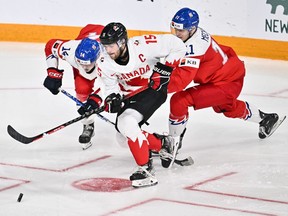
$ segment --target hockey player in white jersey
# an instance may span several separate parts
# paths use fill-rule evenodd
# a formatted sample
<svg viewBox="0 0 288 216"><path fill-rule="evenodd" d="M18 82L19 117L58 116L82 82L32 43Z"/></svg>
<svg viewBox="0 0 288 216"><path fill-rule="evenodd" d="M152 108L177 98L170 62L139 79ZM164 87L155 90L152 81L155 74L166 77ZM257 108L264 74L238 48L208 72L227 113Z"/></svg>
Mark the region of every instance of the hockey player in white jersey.
<svg viewBox="0 0 288 216"><path fill-rule="evenodd" d="M101 95L101 79L98 78L97 71L96 62L100 54L100 45L96 40L99 36L104 26L99 25L87 24L80 32L76 40L72 40L52 39L47 42L45 49L47 68L47 76L44 82L44 86L49 89L53 95L59 94L59 89L62 84L62 79L64 70L58 68L60 59L61 59L69 63L72 67L73 71L76 96L79 101L86 102L83 107L79 107L78 111L81 115L84 114L87 107L91 106L95 107L100 105L101 101L98 95ZM82 121L83 125L83 131L79 138L79 142L84 150L88 148L92 145L91 138L94 134L94 115L92 115Z"/></svg>
<svg viewBox="0 0 288 216"><path fill-rule="evenodd" d="M106 111L117 114L116 128L127 143L134 158L138 166L136 172L131 175L132 186L139 187L154 185L158 182L155 176L151 158L149 157L150 149L159 153L163 167L169 167L173 153L174 143L170 136L148 133L140 128L165 101L167 97L167 87L172 71L177 69L181 58L185 56L186 48L183 42L178 38L171 34L161 35L148 35L133 37L128 40L126 28L123 24L113 22L105 26L100 36L100 40L106 51L100 57L98 70L102 77L104 82L106 95L108 95L104 101L106 107ZM146 86L146 89L122 102L122 94L128 94L136 91ZM161 58L165 58L162 64L160 61Z"/></svg>

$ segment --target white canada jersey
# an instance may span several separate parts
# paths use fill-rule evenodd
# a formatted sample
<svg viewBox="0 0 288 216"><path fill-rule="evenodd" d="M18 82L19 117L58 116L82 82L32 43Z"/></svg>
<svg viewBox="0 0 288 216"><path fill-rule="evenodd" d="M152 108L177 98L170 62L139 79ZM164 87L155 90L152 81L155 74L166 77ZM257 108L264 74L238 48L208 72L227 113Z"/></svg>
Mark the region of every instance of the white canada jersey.
<svg viewBox="0 0 288 216"><path fill-rule="evenodd" d="M79 66L75 60L75 52L77 47L81 41L82 40L70 40L68 41L56 40L52 46L51 55L47 56L46 60L48 67L53 67L58 68L58 60L59 58L66 61L73 67L79 70L80 75L89 80L94 80L97 76L97 71L96 67L90 74L86 73L84 69L80 66Z"/></svg>
<svg viewBox="0 0 288 216"><path fill-rule="evenodd" d="M129 55L129 61L127 65L120 65L110 58L110 57L105 51L101 54L98 66L98 70L102 77L104 82L107 95L118 92L121 90L124 95L141 87L146 85L147 86L155 64L161 60L165 63L172 67L178 65L180 58L185 57L186 47L182 40L171 34L165 34L161 35L146 35L133 37L129 39L127 43Z"/></svg>

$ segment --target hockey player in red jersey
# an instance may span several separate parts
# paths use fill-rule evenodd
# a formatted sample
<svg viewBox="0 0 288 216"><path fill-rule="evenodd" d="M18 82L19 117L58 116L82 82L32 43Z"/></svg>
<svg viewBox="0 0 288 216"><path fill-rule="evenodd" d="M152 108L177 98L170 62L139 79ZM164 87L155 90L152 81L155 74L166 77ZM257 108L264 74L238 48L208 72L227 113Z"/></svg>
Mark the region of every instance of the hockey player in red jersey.
<svg viewBox="0 0 288 216"><path fill-rule="evenodd" d="M219 44L203 29L198 27L199 17L196 11L188 8L182 8L173 17L171 23L171 31L186 44L186 57L180 64L185 65L189 62L190 70L182 71L180 70L173 72L168 88L169 93L176 92L172 96L170 101L169 134L173 136L176 141L177 139L181 148L181 142L186 129L186 125L189 117L188 108L192 106L195 110L212 107L216 113L221 113L230 118L237 118L259 123L259 138L264 139L270 136L284 120L286 116L282 117L275 113L269 114L258 109L248 102L237 99L242 89L245 73L245 68L244 64L237 56L233 49L230 47ZM192 81L197 85L187 87Z"/></svg>
<svg viewBox="0 0 288 216"><path fill-rule="evenodd" d="M88 25L81 29L80 33L75 40L52 39L48 41L45 47L46 60L47 64L47 72L48 74L44 82L44 86L52 92L55 95L59 93L59 89L62 84L62 79L64 70L58 68L60 58L61 59L68 62L72 66L74 77L74 82L77 99L82 102L87 101L84 106L78 109L79 114L84 114L85 108L93 104L95 107L95 103L101 103L96 95L100 95L101 80L97 76L96 61L100 54L100 46L97 41L102 30L105 26L88 24ZM94 134L94 115L93 115L83 120L83 133L78 137L83 150L87 149L92 145L91 138Z"/></svg>
<svg viewBox="0 0 288 216"><path fill-rule="evenodd" d="M161 35L147 35L130 38L128 41L126 28L123 24L112 22L105 26L100 36L100 42L104 46L105 50L100 57L98 68L105 85L106 98L104 102L107 111L113 113L117 113L116 127L119 132L119 136L126 142L139 168L130 177L133 187L141 187L154 185L158 182L154 174L152 162L149 158L149 151L152 150L160 153L161 162L164 167L168 167L170 164L167 158L172 159L174 142L171 136L167 136L149 133L142 130L141 127L166 100L167 96L167 87L171 73L174 68L179 66L179 59L185 56L185 46L180 39L171 34ZM123 101L123 106L121 93L125 95L143 88L146 89ZM164 58L163 63L160 63L160 58Z"/></svg>

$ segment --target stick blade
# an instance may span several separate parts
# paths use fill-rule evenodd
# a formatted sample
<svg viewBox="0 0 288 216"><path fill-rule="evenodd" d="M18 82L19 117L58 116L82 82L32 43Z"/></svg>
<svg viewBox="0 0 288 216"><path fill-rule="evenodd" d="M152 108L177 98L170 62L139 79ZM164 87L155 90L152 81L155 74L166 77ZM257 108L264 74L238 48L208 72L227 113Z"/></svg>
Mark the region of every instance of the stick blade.
<svg viewBox="0 0 288 216"><path fill-rule="evenodd" d="M36 137L32 137L30 138L23 135L16 131L12 126L8 125L7 127L7 131L10 136L16 140L24 144L28 144L32 142L36 139Z"/></svg>
<svg viewBox="0 0 288 216"><path fill-rule="evenodd" d="M194 164L194 161L191 156L188 157L182 160L175 159L175 161L174 162L179 165L182 166L190 166Z"/></svg>
<svg viewBox="0 0 288 216"><path fill-rule="evenodd" d="M194 164L194 161L190 155L187 159L187 161L186 159L183 163L184 166L190 166Z"/></svg>

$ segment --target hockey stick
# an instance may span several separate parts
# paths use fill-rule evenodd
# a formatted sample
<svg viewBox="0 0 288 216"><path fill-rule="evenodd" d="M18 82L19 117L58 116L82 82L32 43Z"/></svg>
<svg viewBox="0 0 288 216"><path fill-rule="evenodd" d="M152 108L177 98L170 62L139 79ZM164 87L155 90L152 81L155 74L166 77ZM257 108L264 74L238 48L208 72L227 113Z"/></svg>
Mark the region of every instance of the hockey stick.
<svg viewBox="0 0 288 216"><path fill-rule="evenodd" d="M75 97L68 93L68 92L61 88L58 89L65 95L71 99L75 102L76 102L77 105L82 106L85 104L83 103ZM98 113L96 115L103 120L113 125L115 125L115 123L111 121L102 115Z"/></svg>
<svg viewBox="0 0 288 216"><path fill-rule="evenodd" d="M80 116L51 129L32 137L27 137L23 135L18 132L10 125L7 126L7 131L10 136L16 140L24 144L28 144L35 141L40 139L47 135L51 134L72 124L77 122L93 114L98 114L104 111L105 110L105 106L103 106L91 111L84 114ZM144 86L134 91L123 97L123 100L125 100L147 89L148 87L149 86Z"/></svg>
<svg viewBox="0 0 288 216"><path fill-rule="evenodd" d="M175 163L181 166L190 166L194 164L194 162L191 156L190 156L186 158L181 160L175 159ZM71 99L75 102L76 102L77 105L82 106L85 104L83 103L75 97L70 94L65 90L61 88L58 89L65 95ZM111 121L102 115L101 114L97 114L98 118L99 117L103 120L111 124L115 125L115 123ZM181 137L181 141L182 141L183 135L185 132L185 130ZM186 131L186 128L185 129Z"/></svg>
<svg viewBox="0 0 288 216"><path fill-rule="evenodd" d="M194 164L194 161L191 156L190 156L186 158L181 160L182 159L175 159L174 162L175 163L178 165L183 166L190 166Z"/></svg>
<svg viewBox="0 0 288 216"><path fill-rule="evenodd" d="M105 107L103 106L97 109L89 111L91 112L86 112L86 113L78 117L71 120L51 129L32 137L27 137L23 135L18 132L10 125L7 126L7 131L10 136L16 140L24 144L28 144L42 138L46 135L52 134L53 133L68 126L85 118L93 114L96 114L101 112L104 111Z"/></svg>
<svg viewBox="0 0 288 216"><path fill-rule="evenodd" d="M185 166L190 166L194 164L194 161L191 156L187 156L189 157L183 159L179 159L175 158L174 163L178 164L176 165ZM153 152L152 157L156 157L161 156L157 153L159 152Z"/></svg>

